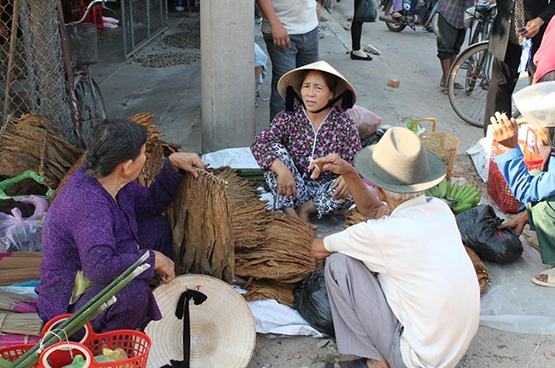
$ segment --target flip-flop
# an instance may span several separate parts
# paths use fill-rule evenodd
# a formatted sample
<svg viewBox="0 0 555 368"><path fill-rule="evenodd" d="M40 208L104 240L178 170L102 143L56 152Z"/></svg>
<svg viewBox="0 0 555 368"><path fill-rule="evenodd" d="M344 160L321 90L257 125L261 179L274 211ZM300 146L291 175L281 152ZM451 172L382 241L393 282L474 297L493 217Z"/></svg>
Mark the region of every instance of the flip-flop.
<svg viewBox="0 0 555 368"><path fill-rule="evenodd" d="M547 269L535 275L531 280L534 283L541 286L548 287L555 287L555 267L554 267Z"/></svg>
<svg viewBox="0 0 555 368"><path fill-rule="evenodd" d="M355 360L349 361L329 362L325 365L325 368L335 368L336 363L337 364L342 368L366 368L368 367L366 363L367 358L360 358Z"/></svg>

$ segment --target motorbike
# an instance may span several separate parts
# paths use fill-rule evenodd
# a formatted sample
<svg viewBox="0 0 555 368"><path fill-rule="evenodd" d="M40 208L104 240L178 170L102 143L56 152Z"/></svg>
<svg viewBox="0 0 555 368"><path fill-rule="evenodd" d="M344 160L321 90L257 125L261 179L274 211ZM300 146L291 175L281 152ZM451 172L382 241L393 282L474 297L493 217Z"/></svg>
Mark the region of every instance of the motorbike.
<svg viewBox="0 0 555 368"><path fill-rule="evenodd" d="M399 18L392 18L393 10L392 12L393 0L381 0L380 7L382 7L384 15L379 16L380 20L385 22L388 29L394 32L400 32L408 26L414 30L418 27L424 27L427 31L437 33L437 23L439 15L438 11L438 0L418 0L416 6L414 13L414 19L411 23L408 18L411 0L403 0L403 8L400 12L402 16Z"/></svg>

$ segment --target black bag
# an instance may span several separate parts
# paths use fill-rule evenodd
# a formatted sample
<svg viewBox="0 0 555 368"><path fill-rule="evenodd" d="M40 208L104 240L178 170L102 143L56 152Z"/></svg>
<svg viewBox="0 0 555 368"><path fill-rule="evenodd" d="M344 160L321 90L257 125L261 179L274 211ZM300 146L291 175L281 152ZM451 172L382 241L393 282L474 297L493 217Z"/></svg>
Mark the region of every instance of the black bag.
<svg viewBox="0 0 555 368"><path fill-rule="evenodd" d="M514 233L512 229L507 229L497 230L498 225L502 223L503 219L497 217L492 207L488 205L481 205L457 215L456 219L462 239L463 243L474 250L481 259L503 264L516 261L523 254L523 246L518 236Z"/></svg>
<svg viewBox="0 0 555 368"><path fill-rule="evenodd" d="M333 321L325 283L324 269L322 268L313 272L302 281L295 289L294 307L309 324L317 330L329 336L334 337L334 332Z"/></svg>
<svg viewBox="0 0 555 368"><path fill-rule="evenodd" d="M360 0L359 4L355 10L355 13L353 18L353 22L375 22L377 18L377 7L376 0Z"/></svg>

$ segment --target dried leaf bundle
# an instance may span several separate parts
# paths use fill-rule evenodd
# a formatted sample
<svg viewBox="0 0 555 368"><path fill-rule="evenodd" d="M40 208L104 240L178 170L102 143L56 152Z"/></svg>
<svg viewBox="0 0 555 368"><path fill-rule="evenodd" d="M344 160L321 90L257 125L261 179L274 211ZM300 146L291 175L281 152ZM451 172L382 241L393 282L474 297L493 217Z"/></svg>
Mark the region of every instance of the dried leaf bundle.
<svg viewBox="0 0 555 368"><path fill-rule="evenodd" d="M9 176L15 176L27 170L33 170L45 177L46 183L50 188L56 188L61 180L69 169L78 159L82 151L69 143L65 139L55 128L53 124L42 115L34 113L24 115L17 120L9 122L0 140L0 175Z"/></svg>
<svg viewBox="0 0 555 368"><path fill-rule="evenodd" d="M40 279L40 264L42 253L40 252L14 252L0 258L0 285L9 285L14 283Z"/></svg>
<svg viewBox="0 0 555 368"><path fill-rule="evenodd" d="M222 279L227 282L232 282L234 267L234 244L231 227L229 201L226 188L226 183L208 171L198 170L198 179L188 174L179 186L173 201L167 212L169 221L173 230L174 258L178 274L189 273L207 274Z"/></svg>
<svg viewBox="0 0 555 368"><path fill-rule="evenodd" d="M269 280L257 280L252 282L246 287L248 291L244 296L247 301L251 301L263 299L273 299L280 303L293 307L294 303L294 298L293 285L281 283Z"/></svg>
<svg viewBox="0 0 555 368"><path fill-rule="evenodd" d="M37 313L24 313L2 312L0 314L0 332L6 334L17 334L39 336L42 325L42 321Z"/></svg>
<svg viewBox="0 0 555 368"><path fill-rule="evenodd" d="M345 212L345 222L344 227L347 228L353 225L366 221L367 219L364 215L357 210L357 208L352 208L354 209L350 209Z"/></svg>
<svg viewBox="0 0 555 368"><path fill-rule="evenodd" d="M147 157L144 168L139 176L138 181L144 186L149 186L153 183L156 176L163 164L164 156L164 149L163 144L160 138L160 133L157 131L153 122L153 116L149 113L143 113L132 116L130 119L136 123L144 127L147 131L146 156Z"/></svg>
<svg viewBox="0 0 555 368"><path fill-rule="evenodd" d="M269 212L266 209L266 204L257 198L252 198L240 203L231 204L231 217L233 237L235 241L235 249L238 250L255 248L260 245L265 243L266 239L265 231L269 224L270 220Z"/></svg>
<svg viewBox="0 0 555 368"><path fill-rule="evenodd" d="M478 256L472 249L467 246L464 246L471 260L477 275L478 280L480 288L480 294L482 294L488 289L491 284L491 281L489 277L488 271L485 265Z"/></svg>

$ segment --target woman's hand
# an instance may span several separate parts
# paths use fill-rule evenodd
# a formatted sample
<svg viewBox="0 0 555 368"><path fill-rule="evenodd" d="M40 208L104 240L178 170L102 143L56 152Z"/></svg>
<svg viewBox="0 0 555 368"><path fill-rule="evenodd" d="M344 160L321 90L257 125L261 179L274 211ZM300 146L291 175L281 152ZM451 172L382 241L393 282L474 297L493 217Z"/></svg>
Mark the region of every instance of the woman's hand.
<svg viewBox="0 0 555 368"><path fill-rule="evenodd" d="M526 224L528 223L529 219L528 215L528 211L525 210L512 218L512 219L506 221L499 225L498 228L499 229L509 228L513 230L516 235L519 236L521 235Z"/></svg>
<svg viewBox="0 0 555 368"><path fill-rule="evenodd" d="M154 267L156 272L160 277L162 283L166 284L171 282L175 277L175 266L173 261L162 253L158 251L154 251L155 255L155 263Z"/></svg>
<svg viewBox="0 0 555 368"><path fill-rule="evenodd" d="M283 196L296 197L296 184L295 179L293 175L287 166L280 160L276 159L272 164L270 168L273 172L275 172L278 178L278 194Z"/></svg>
<svg viewBox="0 0 555 368"><path fill-rule="evenodd" d="M493 138L500 144L506 147L511 149L517 147L518 143L518 122L514 119L509 119L505 113L502 114L496 111L495 117L491 117L490 120L492 124L493 132Z"/></svg>
<svg viewBox="0 0 555 368"><path fill-rule="evenodd" d="M342 176L337 177L332 185L335 190L333 194L333 198L337 200L345 199L346 196L350 194L347 186Z"/></svg>
<svg viewBox="0 0 555 368"><path fill-rule="evenodd" d="M204 169L205 165L198 155L194 153L176 152L169 156L170 163L177 169L182 169L191 174L196 178L198 175L195 169Z"/></svg>

